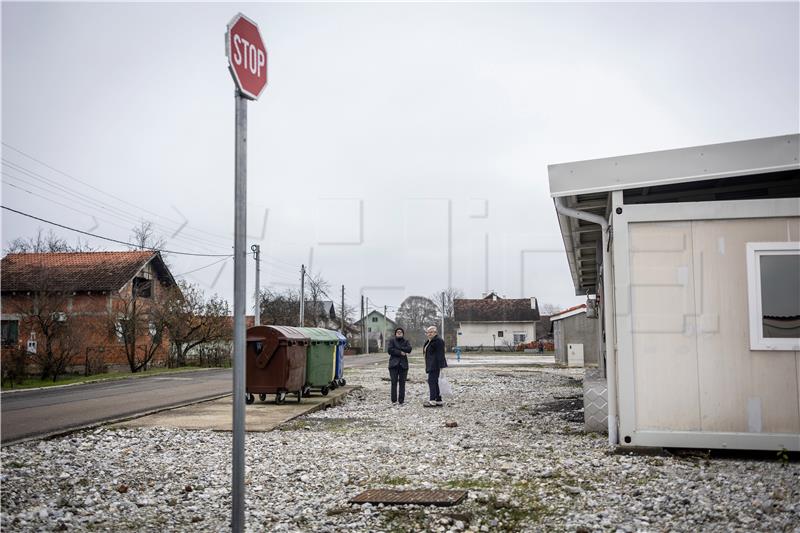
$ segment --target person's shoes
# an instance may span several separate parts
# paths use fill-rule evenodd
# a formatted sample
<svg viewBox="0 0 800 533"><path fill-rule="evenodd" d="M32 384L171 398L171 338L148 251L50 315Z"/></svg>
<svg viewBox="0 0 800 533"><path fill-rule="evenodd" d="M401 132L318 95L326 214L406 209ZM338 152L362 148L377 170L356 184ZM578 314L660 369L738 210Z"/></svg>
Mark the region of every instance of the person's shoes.
<svg viewBox="0 0 800 533"><path fill-rule="evenodd" d="M440 407L442 407L444 404L444 402L440 400L433 402L435 406Z"/></svg>
<svg viewBox="0 0 800 533"><path fill-rule="evenodd" d="M435 407L436 405L434 401L424 401L423 403L423 407Z"/></svg>

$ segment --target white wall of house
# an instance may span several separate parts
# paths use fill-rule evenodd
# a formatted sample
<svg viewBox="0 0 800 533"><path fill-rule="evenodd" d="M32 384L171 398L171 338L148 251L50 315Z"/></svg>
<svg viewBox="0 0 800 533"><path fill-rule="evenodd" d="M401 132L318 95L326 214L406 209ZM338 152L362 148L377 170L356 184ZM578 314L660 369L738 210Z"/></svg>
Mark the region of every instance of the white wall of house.
<svg viewBox="0 0 800 533"><path fill-rule="evenodd" d="M710 220L701 220L704 204L681 204L677 213L670 205L625 207L629 220L615 220L614 275L617 309L619 425L621 443L630 445L691 447L800 450L800 351L788 349L770 350L752 349L749 328L751 303L748 294L748 242L790 243L800 241L800 217L780 217L772 208L753 218L720 218L725 209L719 201L708 211ZM682 220L658 220L660 216L686 217ZM728 203L755 206L758 200ZM774 204L792 209L787 202Z"/></svg>
<svg viewBox="0 0 800 533"><path fill-rule="evenodd" d="M467 347L483 346L489 348L494 346L501 347L519 344L519 342L529 342L535 340L535 322L460 322L458 330L458 346ZM492 336L495 335L494 341Z"/></svg>

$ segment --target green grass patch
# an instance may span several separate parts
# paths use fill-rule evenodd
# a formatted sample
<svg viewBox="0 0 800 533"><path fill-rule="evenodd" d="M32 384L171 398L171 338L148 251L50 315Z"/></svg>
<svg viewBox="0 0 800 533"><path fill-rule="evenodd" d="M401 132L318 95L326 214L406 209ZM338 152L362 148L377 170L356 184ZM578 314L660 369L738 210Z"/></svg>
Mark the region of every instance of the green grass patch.
<svg viewBox="0 0 800 533"><path fill-rule="evenodd" d="M112 372L88 376L74 375L65 375L61 377L55 382L51 379L26 378L20 383L15 382L13 387L3 384L2 391L49 387L70 384L89 383L107 381L112 381L131 378L141 378L156 375L190 372L201 370L207 370L210 368L188 367L186 368L156 368L135 373L125 372Z"/></svg>
<svg viewBox="0 0 800 533"><path fill-rule="evenodd" d="M406 478L402 476L389 476L381 479L380 484L397 486L398 485L404 485L409 484L410 481Z"/></svg>

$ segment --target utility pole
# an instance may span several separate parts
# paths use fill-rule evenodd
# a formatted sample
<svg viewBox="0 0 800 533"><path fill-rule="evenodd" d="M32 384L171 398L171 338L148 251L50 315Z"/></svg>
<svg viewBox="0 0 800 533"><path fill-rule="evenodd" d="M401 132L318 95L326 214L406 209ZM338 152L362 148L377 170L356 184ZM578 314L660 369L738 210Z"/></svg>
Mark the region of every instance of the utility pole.
<svg viewBox="0 0 800 533"><path fill-rule="evenodd" d="M445 349L446 351L445 332L445 293L443 290L442 295L442 306L441 329L441 333L443 342L445 342Z"/></svg>
<svg viewBox="0 0 800 533"><path fill-rule="evenodd" d="M254 325L257 326L261 324L260 309L260 245L254 243L251 247L254 257L256 267L255 272L254 315Z"/></svg>
<svg viewBox="0 0 800 533"><path fill-rule="evenodd" d="M302 327L304 326L304 291L305 273L305 269L304 265L301 265L301 282L300 305L300 311L299 322L300 322L299 326Z"/></svg>
<svg viewBox="0 0 800 533"><path fill-rule="evenodd" d="M342 284L341 291L341 333L346 336L345 329L345 288Z"/></svg>
<svg viewBox="0 0 800 533"><path fill-rule="evenodd" d="M386 338L387 333L386 329L387 323L387 316L386 318L387 311L387 307L388 306L384 305L383 334L383 344L382 349L384 349L385 351L387 340L387 336Z"/></svg>
<svg viewBox="0 0 800 533"><path fill-rule="evenodd" d="M365 326L364 303L364 297L362 293L361 298L361 307L360 332L362 348L362 353L365 353L364 345L365 335Z"/></svg>
<svg viewBox="0 0 800 533"><path fill-rule="evenodd" d="M368 317L369 313L369 301L367 296L365 299L365 319L364 321L365 325L366 339L367 337L366 348L366 353L368 356L370 352L369 341L369 327L367 326L366 319Z"/></svg>

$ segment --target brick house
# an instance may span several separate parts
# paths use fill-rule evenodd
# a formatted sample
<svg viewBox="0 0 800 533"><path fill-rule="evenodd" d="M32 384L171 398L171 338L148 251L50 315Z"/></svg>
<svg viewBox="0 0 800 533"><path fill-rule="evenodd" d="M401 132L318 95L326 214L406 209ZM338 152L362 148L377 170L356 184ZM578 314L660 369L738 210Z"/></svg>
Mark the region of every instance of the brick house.
<svg viewBox="0 0 800 533"><path fill-rule="evenodd" d="M120 252L39 253L7 254L0 263L0 289L2 297L2 357L4 364L16 353L29 352L28 361L41 366L41 356L48 340L48 331L62 331L57 350L71 354L66 367L76 369L94 365L129 368L128 356L135 353L134 361L145 361L144 367L164 365L170 345L165 328L155 323L155 305L164 301L169 290L176 288L176 282L158 251L125 251Z"/></svg>

